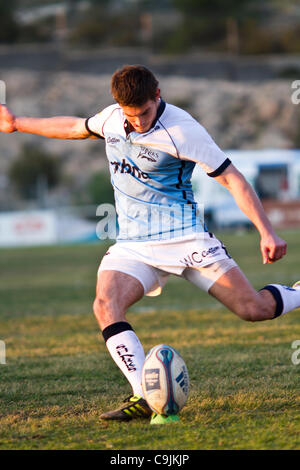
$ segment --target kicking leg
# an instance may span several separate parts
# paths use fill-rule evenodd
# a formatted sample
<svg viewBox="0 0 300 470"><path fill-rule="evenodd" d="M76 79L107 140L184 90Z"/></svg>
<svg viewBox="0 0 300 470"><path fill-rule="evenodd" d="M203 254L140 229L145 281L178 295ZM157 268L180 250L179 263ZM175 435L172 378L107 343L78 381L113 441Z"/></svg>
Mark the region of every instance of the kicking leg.
<svg viewBox="0 0 300 470"><path fill-rule="evenodd" d="M209 293L216 298L229 309L243 319L247 321L261 321L275 318L300 306L300 290L277 284L272 284L265 286L261 291L256 291L251 285L239 267L234 267L220 277L209 289Z"/></svg>

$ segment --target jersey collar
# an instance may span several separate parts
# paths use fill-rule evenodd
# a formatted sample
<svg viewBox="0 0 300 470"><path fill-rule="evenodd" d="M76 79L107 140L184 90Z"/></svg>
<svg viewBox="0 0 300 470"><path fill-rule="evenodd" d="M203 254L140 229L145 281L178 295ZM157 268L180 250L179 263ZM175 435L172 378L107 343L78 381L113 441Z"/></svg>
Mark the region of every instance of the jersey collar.
<svg viewBox="0 0 300 470"><path fill-rule="evenodd" d="M156 116L152 123L150 129L146 132L149 132L155 125L163 113L165 109L166 105L166 102L162 99L160 97L160 103L157 110ZM134 129L128 121L127 118L124 123L124 127L126 134L127 135L134 131Z"/></svg>
<svg viewBox="0 0 300 470"><path fill-rule="evenodd" d="M159 107L158 107L156 116L153 122L152 123L151 128L153 128L163 113L165 109L166 105L165 101L164 100L160 98L160 102Z"/></svg>

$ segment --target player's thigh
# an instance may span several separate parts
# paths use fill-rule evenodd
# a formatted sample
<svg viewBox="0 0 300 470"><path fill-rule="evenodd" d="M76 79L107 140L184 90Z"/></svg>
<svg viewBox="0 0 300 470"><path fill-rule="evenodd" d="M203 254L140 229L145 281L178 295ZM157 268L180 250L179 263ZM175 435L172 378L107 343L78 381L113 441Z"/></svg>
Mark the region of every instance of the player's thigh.
<svg viewBox="0 0 300 470"><path fill-rule="evenodd" d="M119 311L120 313L124 312L133 304L142 298L144 294L144 287L138 279L126 273L115 270L100 270L98 274L96 290L96 299L107 310Z"/></svg>
<svg viewBox="0 0 300 470"><path fill-rule="evenodd" d="M246 320L250 320L256 315L256 311L264 307L264 302L261 295L256 291L238 266L235 266L224 274L213 284L209 290L209 293L221 302L222 304L242 318Z"/></svg>

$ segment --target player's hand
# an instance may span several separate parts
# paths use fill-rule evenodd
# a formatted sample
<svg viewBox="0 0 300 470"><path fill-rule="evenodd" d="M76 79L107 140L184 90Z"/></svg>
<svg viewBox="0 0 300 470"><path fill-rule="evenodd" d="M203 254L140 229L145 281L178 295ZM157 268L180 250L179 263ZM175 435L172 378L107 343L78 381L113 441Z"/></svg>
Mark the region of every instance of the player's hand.
<svg viewBox="0 0 300 470"><path fill-rule="evenodd" d="M287 246L286 242L274 233L275 234L270 234L261 238L261 242L260 243L263 260L263 264L272 263L282 258L286 254Z"/></svg>
<svg viewBox="0 0 300 470"><path fill-rule="evenodd" d="M10 133L16 131L15 115L4 105L0 105L0 130L1 132Z"/></svg>

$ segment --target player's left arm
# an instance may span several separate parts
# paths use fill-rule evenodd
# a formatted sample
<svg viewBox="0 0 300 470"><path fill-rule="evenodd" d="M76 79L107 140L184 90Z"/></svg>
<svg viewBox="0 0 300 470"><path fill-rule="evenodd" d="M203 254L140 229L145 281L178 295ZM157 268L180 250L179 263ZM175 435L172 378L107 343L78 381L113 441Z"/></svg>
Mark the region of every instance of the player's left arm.
<svg viewBox="0 0 300 470"><path fill-rule="evenodd" d="M245 178L232 163L223 171L221 175L215 177L214 179L227 188L234 198L238 206L256 227L261 237L260 246L264 264L276 261L282 258L286 253L287 246L285 241L280 238L275 232L269 220L257 195Z"/></svg>

